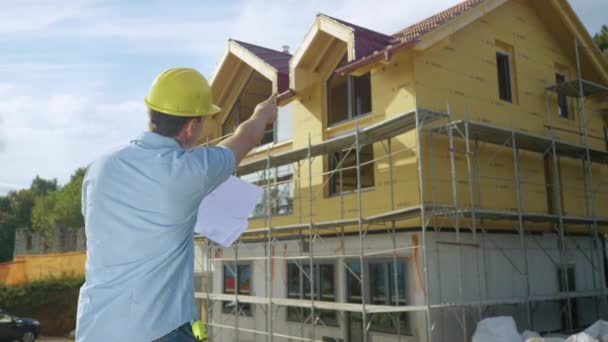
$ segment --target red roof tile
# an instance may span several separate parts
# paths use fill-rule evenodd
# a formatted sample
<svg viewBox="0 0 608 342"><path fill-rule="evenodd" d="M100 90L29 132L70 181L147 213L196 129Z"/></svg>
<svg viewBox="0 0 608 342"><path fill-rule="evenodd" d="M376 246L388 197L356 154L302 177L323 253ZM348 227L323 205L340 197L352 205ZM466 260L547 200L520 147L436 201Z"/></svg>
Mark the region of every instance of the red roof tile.
<svg viewBox="0 0 608 342"><path fill-rule="evenodd" d="M237 43L273 67L278 71L277 79L278 83L278 89L279 93L286 91L289 86L289 61L292 57L291 54L282 52L252 44L234 40Z"/></svg>
<svg viewBox="0 0 608 342"><path fill-rule="evenodd" d="M347 73L363 65L370 63L375 60L381 59L383 55L387 56L396 51L415 43L421 36L439 27L452 19L457 17L487 0L467 0L459 4L421 21L402 30L392 35L381 48L362 48L362 50L366 50L367 54L357 55L357 58L339 69L335 72L342 73ZM362 31L367 29L359 28ZM382 39L377 39L376 42L378 42Z"/></svg>
<svg viewBox="0 0 608 342"><path fill-rule="evenodd" d="M484 2L486 0L468 0L421 21L402 30L394 34L393 37L402 41L411 41L416 39L428 32L442 25L448 21L462 14Z"/></svg>

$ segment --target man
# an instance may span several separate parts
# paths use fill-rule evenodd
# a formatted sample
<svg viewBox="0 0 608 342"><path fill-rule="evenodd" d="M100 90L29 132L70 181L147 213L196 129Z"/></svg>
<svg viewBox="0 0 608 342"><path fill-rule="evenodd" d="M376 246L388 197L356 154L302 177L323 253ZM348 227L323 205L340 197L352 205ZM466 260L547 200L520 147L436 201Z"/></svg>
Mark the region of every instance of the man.
<svg viewBox="0 0 608 342"><path fill-rule="evenodd" d="M78 305L76 339L85 342L108 341L160 341L164 342L195 341L189 325L195 318L193 279L193 231L199 203L209 192L228 178L245 155L260 142L267 125L275 121L277 115L276 94L259 104L251 118L240 125L233 136L214 147L196 147L207 117L219 112L220 108L212 104L211 91L206 79L196 69L174 68L161 73L155 81L145 101L150 117L150 131L142 134L127 146L96 161L90 166L83 182L82 204L87 240L86 283L81 287Z"/></svg>

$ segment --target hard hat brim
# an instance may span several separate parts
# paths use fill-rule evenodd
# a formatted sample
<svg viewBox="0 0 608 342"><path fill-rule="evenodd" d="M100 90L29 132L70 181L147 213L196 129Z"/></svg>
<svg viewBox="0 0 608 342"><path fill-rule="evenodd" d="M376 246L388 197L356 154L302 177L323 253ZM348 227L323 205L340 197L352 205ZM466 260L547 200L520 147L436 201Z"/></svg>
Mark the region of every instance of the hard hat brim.
<svg viewBox="0 0 608 342"><path fill-rule="evenodd" d="M152 110L169 115L183 117L194 117L209 116L214 115L221 111L221 108L215 105L211 104L211 105L208 111L201 113L195 113L183 111L179 111L162 108L153 104L149 101L147 96L143 99L147 107Z"/></svg>

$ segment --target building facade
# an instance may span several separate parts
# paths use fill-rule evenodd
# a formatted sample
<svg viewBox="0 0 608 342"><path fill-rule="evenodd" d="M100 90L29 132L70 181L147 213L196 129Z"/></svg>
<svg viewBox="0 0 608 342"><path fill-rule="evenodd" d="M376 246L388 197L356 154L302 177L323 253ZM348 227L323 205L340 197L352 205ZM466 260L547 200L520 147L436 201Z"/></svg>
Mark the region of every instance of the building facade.
<svg viewBox="0 0 608 342"><path fill-rule="evenodd" d="M608 166L607 105L602 100L608 89L608 65L566 0L469 0L389 36L320 14L293 55L231 39L211 81L217 104L224 109L206 129L200 143L215 144L251 115L256 104L274 92L279 92L279 122L268 129L261 146L253 151L238 169L239 176L265 188L265 197L251 217L249 229L232 248L221 248L201 239L197 242L197 297L213 341L469 341L478 320L494 315L512 315L520 328L545 332L574 331L606 315L606 233L608 226Z"/></svg>

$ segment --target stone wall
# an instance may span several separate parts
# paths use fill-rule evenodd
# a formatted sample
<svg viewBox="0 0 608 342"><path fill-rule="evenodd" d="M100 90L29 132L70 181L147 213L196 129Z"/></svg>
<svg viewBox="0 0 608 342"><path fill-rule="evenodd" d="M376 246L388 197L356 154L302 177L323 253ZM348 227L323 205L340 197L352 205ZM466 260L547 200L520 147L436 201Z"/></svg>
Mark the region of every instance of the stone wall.
<svg viewBox="0 0 608 342"><path fill-rule="evenodd" d="M73 228L64 227L57 228L47 241L40 233L32 233L29 229L23 228L17 230L15 236L15 243L14 256L23 255L31 255L53 253L60 253L86 250L86 240L83 228Z"/></svg>

